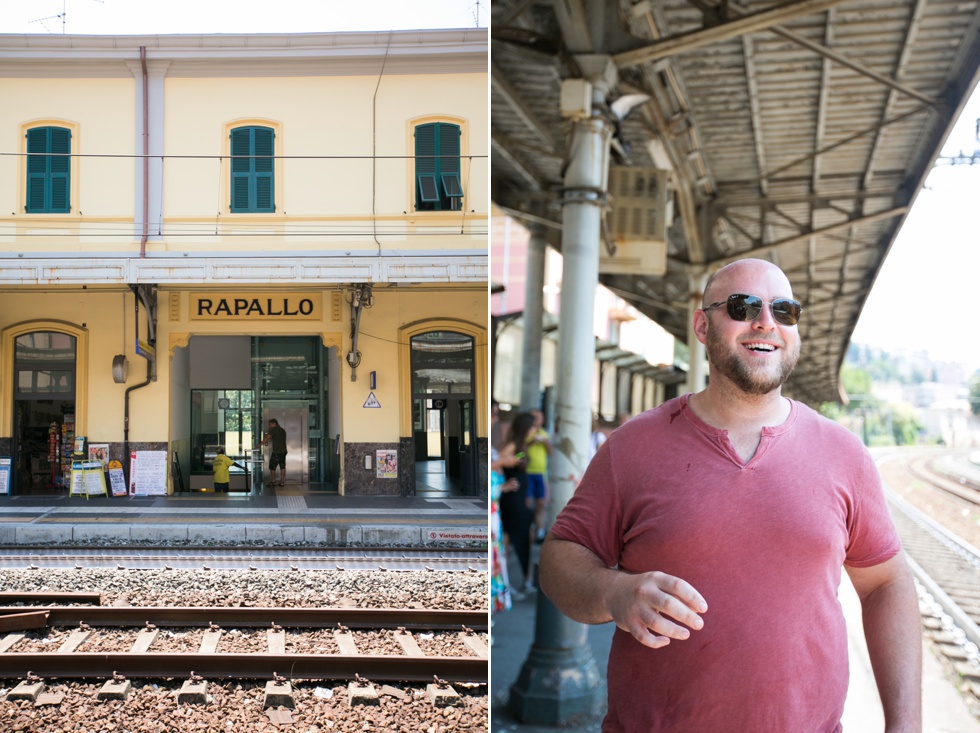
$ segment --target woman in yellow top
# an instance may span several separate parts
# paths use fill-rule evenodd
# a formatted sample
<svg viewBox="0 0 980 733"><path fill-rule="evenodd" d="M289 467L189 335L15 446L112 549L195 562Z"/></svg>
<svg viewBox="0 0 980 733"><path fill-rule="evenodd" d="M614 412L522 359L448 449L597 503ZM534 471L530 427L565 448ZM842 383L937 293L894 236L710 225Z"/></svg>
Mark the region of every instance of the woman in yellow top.
<svg viewBox="0 0 980 733"><path fill-rule="evenodd" d="M215 493L228 493L230 480L229 469L233 466L243 468L241 465L235 462L226 455L224 448L218 447L216 450L216 455L212 462L214 477L214 487Z"/></svg>

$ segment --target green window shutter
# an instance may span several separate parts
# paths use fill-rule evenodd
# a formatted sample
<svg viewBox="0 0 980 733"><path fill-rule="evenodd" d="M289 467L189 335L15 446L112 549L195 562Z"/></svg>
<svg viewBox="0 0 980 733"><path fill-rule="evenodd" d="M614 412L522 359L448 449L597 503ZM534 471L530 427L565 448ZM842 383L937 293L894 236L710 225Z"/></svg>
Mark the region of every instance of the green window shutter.
<svg viewBox="0 0 980 733"><path fill-rule="evenodd" d="M457 210L463 194L460 179L460 126L448 123L431 123L417 126L415 132L416 178L416 210Z"/></svg>
<svg viewBox="0 0 980 733"><path fill-rule="evenodd" d="M461 132L459 126L445 123L440 123L439 128L440 155L441 173L454 173L459 174L460 170L460 138Z"/></svg>
<svg viewBox="0 0 980 733"><path fill-rule="evenodd" d="M253 133L254 165L255 189L255 197L254 210L260 212L275 212L274 195L275 140L274 131L270 128L254 128Z"/></svg>
<svg viewBox="0 0 980 733"><path fill-rule="evenodd" d="M51 128L51 141L50 150L54 155L50 157L51 194L50 210L54 212L68 213L70 209L70 205L71 131L63 128Z"/></svg>
<svg viewBox="0 0 980 733"><path fill-rule="evenodd" d="M249 197L249 183L250 159L246 157L250 155L250 128L238 128L231 131L231 212L237 212L248 211Z"/></svg>
<svg viewBox="0 0 980 733"><path fill-rule="evenodd" d="M30 213L66 213L70 212L71 131L65 128L49 127L41 127L27 130L27 193L25 210Z"/></svg>
<svg viewBox="0 0 980 733"><path fill-rule="evenodd" d="M231 153L232 157L231 174L231 211L252 213L263 212L271 212L275 211L274 181L275 159L275 133L271 128L259 127L242 127L231 131Z"/></svg>

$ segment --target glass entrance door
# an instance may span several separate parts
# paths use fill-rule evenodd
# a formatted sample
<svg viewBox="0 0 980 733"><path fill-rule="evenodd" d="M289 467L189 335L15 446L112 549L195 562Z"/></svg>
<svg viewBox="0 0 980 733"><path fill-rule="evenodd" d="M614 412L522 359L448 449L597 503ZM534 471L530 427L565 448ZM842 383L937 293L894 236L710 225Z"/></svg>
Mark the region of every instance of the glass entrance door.
<svg viewBox="0 0 980 733"><path fill-rule="evenodd" d="M473 400L459 400L458 417L461 491L465 495L475 495L477 479L477 448L475 438L475 408Z"/></svg>
<svg viewBox="0 0 980 733"><path fill-rule="evenodd" d="M411 337L411 358L413 413L413 438L415 442L415 492L428 491L438 485L445 494L461 493L468 494L476 492L476 454L474 383L474 361L475 347L473 338L465 334L446 331L434 331ZM433 440L437 435L438 445L434 451Z"/></svg>

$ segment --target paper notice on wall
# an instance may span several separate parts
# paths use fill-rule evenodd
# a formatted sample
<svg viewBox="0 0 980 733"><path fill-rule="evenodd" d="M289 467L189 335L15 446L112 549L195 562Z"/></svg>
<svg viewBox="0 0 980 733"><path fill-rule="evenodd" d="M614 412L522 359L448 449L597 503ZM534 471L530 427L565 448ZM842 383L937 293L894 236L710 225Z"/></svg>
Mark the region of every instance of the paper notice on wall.
<svg viewBox="0 0 980 733"><path fill-rule="evenodd" d="M398 466L398 459L396 451L384 450L376 450L376 478L397 478Z"/></svg>
<svg viewBox="0 0 980 733"><path fill-rule="evenodd" d="M167 495L167 451L132 451L131 457L129 493L133 495Z"/></svg>
<svg viewBox="0 0 980 733"><path fill-rule="evenodd" d="M12 458L0 458L0 495L5 494L10 494L10 477L12 462Z"/></svg>

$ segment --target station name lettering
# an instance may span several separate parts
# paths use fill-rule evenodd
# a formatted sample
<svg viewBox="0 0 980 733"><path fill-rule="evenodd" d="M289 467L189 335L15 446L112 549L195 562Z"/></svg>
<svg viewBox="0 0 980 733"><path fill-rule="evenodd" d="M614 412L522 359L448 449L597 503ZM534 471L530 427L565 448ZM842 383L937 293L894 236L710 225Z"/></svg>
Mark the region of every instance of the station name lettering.
<svg viewBox="0 0 980 733"><path fill-rule="evenodd" d="M292 300L288 297L280 299L268 298L223 298L217 299L201 297L197 300L196 317L200 318L205 317L306 317L314 314L315 307L312 299L304 297Z"/></svg>

